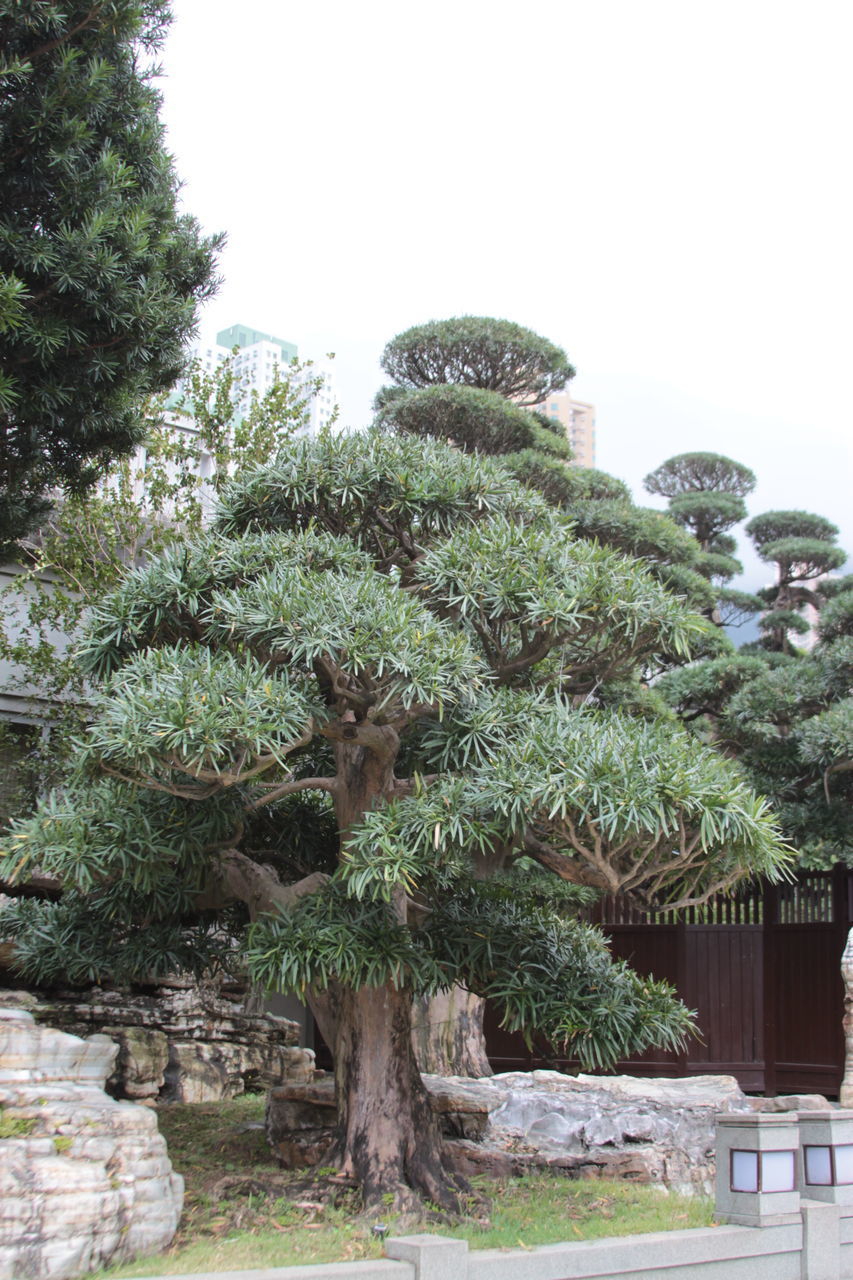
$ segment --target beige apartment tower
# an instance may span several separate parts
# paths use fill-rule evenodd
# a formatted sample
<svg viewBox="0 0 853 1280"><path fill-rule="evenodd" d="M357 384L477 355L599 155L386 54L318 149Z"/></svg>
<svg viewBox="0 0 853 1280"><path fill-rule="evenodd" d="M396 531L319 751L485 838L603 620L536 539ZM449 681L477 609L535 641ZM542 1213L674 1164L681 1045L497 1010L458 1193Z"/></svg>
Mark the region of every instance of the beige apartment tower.
<svg viewBox="0 0 853 1280"><path fill-rule="evenodd" d="M573 464L579 466L589 468L595 467L595 409L593 405L574 399L568 389L549 394L546 400L535 406L535 410L562 424L574 452Z"/></svg>

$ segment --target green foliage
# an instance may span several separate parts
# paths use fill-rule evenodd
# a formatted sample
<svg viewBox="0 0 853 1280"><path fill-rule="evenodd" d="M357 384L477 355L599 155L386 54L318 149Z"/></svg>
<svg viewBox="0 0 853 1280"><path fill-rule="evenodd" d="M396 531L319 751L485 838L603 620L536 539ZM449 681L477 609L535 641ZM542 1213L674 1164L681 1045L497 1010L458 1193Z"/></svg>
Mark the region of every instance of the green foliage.
<svg viewBox="0 0 853 1280"><path fill-rule="evenodd" d="M697 562L699 554L695 539L684 531L666 514L652 509L635 507L619 501L597 500L585 500L568 508L575 526L576 536L596 540L627 555L656 564L693 566Z"/></svg>
<svg viewBox="0 0 853 1280"><path fill-rule="evenodd" d="M819 633L822 640L827 643L845 636L853 636L853 590L848 590L831 596L829 603L825 605L821 611L819 625ZM822 588L827 584L821 584Z"/></svg>
<svg viewBox="0 0 853 1280"><path fill-rule="evenodd" d="M724 532L746 516L746 509L743 499L756 484L755 475L743 465L721 455L709 453L687 453L669 459L645 478L644 484L649 491L669 497L670 516L696 539L702 551L690 567L715 585L715 598L699 606L721 627L751 612L745 595L733 594L721 585L742 571L742 564L732 556L737 546L736 539Z"/></svg>
<svg viewBox="0 0 853 1280"><path fill-rule="evenodd" d="M840 567L847 559L846 551L834 545L838 529L823 517L802 511L772 511L754 518L746 525L760 557L777 565L776 585L759 593L768 607L761 624L766 645L780 651L791 650L790 632L805 634L810 628L801 615L802 606L807 604L818 610L833 593L832 585L818 582L813 590L805 585Z"/></svg>
<svg viewBox="0 0 853 1280"><path fill-rule="evenodd" d="M635 562L589 541L571 541L570 527L556 513L525 529L502 519L460 529L424 555L416 568L416 578L430 601L448 611L474 633L482 645L485 658L503 684L526 679L549 656L560 672L563 690L587 693L600 681L622 676L642 662L653 664L657 655L673 653L685 656L704 625Z"/></svg>
<svg viewBox="0 0 853 1280"><path fill-rule="evenodd" d="M853 640L841 636L830 643L820 643L811 654L786 654L755 646L744 646L734 658L719 662L701 662L664 675L656 686L686 722L696 721L703 732L724 741L727 752L738 758L755 788L768 795L788 840L797 848L801 865L826 868L836 861L853 861L853 827L851 821L849 691L853 668ZM791 626L790 615L769 624Z"/></svg>
<svg viewBox="0 0 853 1280"><path fill-rule="evenodd" d="M133 656L95 699L86 750L105 768L170 783L176 771L205 784L231 785L238 779L283 764L297 741L312 731L312 715L323 711L309 701L307 690L281 670L270 671L247 655L236 657L226 651L213 652L205 647L174 647L143 651Z"/></svg>
<svg viewBox="0 0 853 1280"><path fill-rule="evenodd" d="M419 388L440 384L457 384L496 392L507 398L533 405L543 401L551 391L562 389L575 373L563 350L529 330L509 321L482 317L465 316L443 321L433 321L410 329L398 335L385 348L381 361L383 370L402 388Z"/></svg>
<svg viewBox="0 0 853 1280"><path fill-rule="evenodd" d="M776 831L765 802L753 795L738 768L667 722L635 719L618 712L578 712L533 699L523 725L523 704L500 701L491 720L484 722L476 709L458 708L436 743L445 761L461 751L468 764L465 780L430 788L368 815L348 846L342 874L358 896L388 898L396 884L405 883L410 893L425 878L453 876L464 852L475 860L501 847L525 850L537 857L542 842L556 855L548 865L573 882L611 891L629 891L660 904L669 895L696 900L713 887L737 880L747 855L754 871L776 876L781 861ZM608 848L606 870L596 861L595 849Z"/></svg>
<svg viewBox="0 0 853 1280"><path fill-rule="evenodd" d="M682 494L702 492L718 493L723 492L743 498L755 487L756 477L750 469L739 463L722 455L706 452L692 452L675 456L669 459L644 479L644 486L648 491L672 498Z"/></svg>
<svg viewBox="0 0 853 1280"><path fill-rule="evenodd" d="M242 809L236 797L215 793L203 806L162 790L124 785L114 778L73 782L62 791L55 790L42 800L36 815L14 822L3 850L3 879L19 883L35 868L82 895L96 891L106 911L118 917L123 911L123 891L148 895L148 913L189 911L209 869L210 849L226 843L235 831Z"/></svg>
<svg viewBox="0 0 853 1280"><path fill-rule="evenodd" d="M800 537L787 537L768 542L763 542L757 550L763 560L776 562L779 566L781 577L787 581L800 581L815 577L839 567L845 563L847 555L843 549L814 538Z"/></svg>
<svg viewBox="0 0 853 1280"><path fill-rule="evenodd" d="M741 649L739 653L689 665L666 673L658 680L655 687L684 720L689 721L703 715L720 713L732 695L748 682L766 673L768 664L759 656L746 656Z"/></svg>
<svg viewBox="0 0 853 1280"><path fill-rule="evenodd" d="M551 505L571 511L576 504L588 501L612 501L630 504L630 493L625 483L604 472L591 468L567 467L558 460L544 455L536 449L528 449L502 458L503 464L524 484L540 493Z"/></svg>
<svg viewBox="0 0 853 1280"><path fill-rule="evenodd" d="M833 543L838 534L838 528L824 517L800 510L767 512L752 518L745 527L759 552L769 543L790 538L804 538Z"/></svg>
<svg viewBox="0 0 853 1280"><path fill-rule="evenodd" d="M695 570L716 584L721 590L722 584L743 571L743 564L733 557L728 555L710 552L701 552L694 563Z"/></svg>
<svg viewBox="0 0 853 1280"><path fill-rule="evenodd" d="M20 898L4 909L0 921L0 936L12 945L16 968L36 984L82 986L105 982L137 982L154 983L179 971L200 976L233 966L236 957L221 929L224 922L188 925L149 915L157 907L142 896L124 899L124 912L117 914L113 906L90 894L82 898L71 891L58 902L42 902Z"/></svg>
<svg viewBox="0 0 853 1280"><path fill-rule="evenodd" d="M250 929L246 957L254 981L270 990L304 992L311 986L325 990L334 981L353 987L379 987L389 982L421 994L432 994L452 982L453 965L443 968L422 944L418 932L393 921L381 903L361 903L336 884L331 883L287 913L266 914Z"/></svg>
<svg viewBox="0 0 853 1280"><path fill-rule="evenodd" d="M214 290L213 256L220 239L204 239L194 219L177 212L178 182L165 147L149 55L160 46L170 17L165 0L119 0L94 6L74 0L68 5L23 0L3 9L0 75L0 151L3 179L0 206L0 344L3 372L0 378L0 543L7 548L47 513L46 492L57 485L76 495L88 489L113 457L129 453L145 434L137 407L142 397L172 385L185 360L183 344L193 330L196 305Z"/></svg>
<svg viewBox="0 0 853 1280"><path fill-rule="evenodd" d="M762 610L764 604L758 596L727 587L723 587L718 590L718 606L722 625L726 627L739 626Z"/></svg>
<svg viewBox="0 0 853 1280"><path fill-rule="evenodd" d="M467 892L458 892L440 905L425 927L429 948L439 964L454 967L465 986L504 1009L503 1025L510 1030L537 1031L589 1069L602 1069L644 1046L678 1047L692 1030L690 1016L684 1007L674 1014L672 989L667 983L641 978L622 962L613 962L600 932L547 908L522 901L508 887L471 884Z"/></svg>
<svg viewBox="0 0 853 1280"><path fill-rule="evenodd" d="M19 542L20 569L0 596L0 656L15 667L21 688L47 702L63 701L72 720L74 701L86 698L85 684L75 656L58 637L75 638L93 605L121 582L130 566L143 564L175 545L184 546L188 535L200 532L217 494L228 479L284 445L305 424L309 397L318 385L306 365L293 364L262 397L254 396L245 414L235 422L232 360L226 361L214 375L205 375L194 365L188 375L189 391L178 408L192 413L192 420L167 418L162 404L152 402L144 419L147 432L142 459L115 462L95 491L84 498L69 497L56 505L35 536Z"/></svg>
<svg viewBox="0 0 853 1280"><path fill-rule="evenodd" d="M31 1134L36 1127L38 1122L36 1117L27 1117L10 1114L10 1109L0 1106L0 1141L10 1139L25 1137Z"/></svg>
<svg viewBox="0 0 853 1280"><path fill-rule="evenodd" d="M447 533L458 523L474 522L497 512L536 510L535 499L526 497L497 463L485 458L466 456L440 442L372 433L365 435L343 435L300 441L268 466L260 467L224 488L217 524L230 537L251 530L297 531L311 526L350 539L367 552L382 569L408 564L415 556L414 545Z"/></svg>
<svg viewBox="0 0 853 1280"><path fill-rule="evenodd" d="M673 519L690 531L705 548L720 536L725 530L746 517L746 507L742 498L732 493L700 491L679 493L670 499L669 509Z"/></svg>
<svg viewBox="0 0 853 1280"><path fill-rule="evenodd" d="M800 634L807 634L810 630L808 622L796 611L789 609L776 609L765 612L759 621L759 628L766 633L781 631L786 633L793 632Z"/></svg>
<svg viewBox="0 0 853 1280"><path fill-rule="evenodd" d="M468 453L478 451L494 455L516 452L544 440L548 452L556 454L559 450L559 437L543 429L532 415L495 392L467 386L439 385L405 392L394 397L381 411L378 418L381 427L403 433L449 440ZM564 454L571 454L568 442L564 440Z"/></svg>

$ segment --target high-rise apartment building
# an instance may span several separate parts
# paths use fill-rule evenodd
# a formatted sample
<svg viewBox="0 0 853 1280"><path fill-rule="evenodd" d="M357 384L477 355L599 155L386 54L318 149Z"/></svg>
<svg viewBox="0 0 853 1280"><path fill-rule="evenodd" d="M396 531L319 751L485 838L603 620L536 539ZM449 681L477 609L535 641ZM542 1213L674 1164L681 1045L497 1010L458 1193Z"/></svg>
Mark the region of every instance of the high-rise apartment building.
<svg viewBox="0 0 853 1280"><path fill-rule="evenodd" d="M535 406L536 411L562 424L574 452L573 463L578 466L591 468L595 466L595 409L593 405L574 399L568 390L551 393L545 401Z"/></svg>
<svg viewBox="0 0 853 1280"><path fill-rule="evenodd" d="M233 353L235 381L235 400L238 414L245 412L254 393L261 397L272 385L277 371L287 369L299 355L296 344L238 323L217 333L216 342L199 345L194 354L204 372L212 373ZM315 435L330 423L337 405L337 395L332 368L328 361L314 363L302 376L303 380L319 376L324 380L321 388L311 396L308 408L309 419L306 429L307 434Z"/></svg>

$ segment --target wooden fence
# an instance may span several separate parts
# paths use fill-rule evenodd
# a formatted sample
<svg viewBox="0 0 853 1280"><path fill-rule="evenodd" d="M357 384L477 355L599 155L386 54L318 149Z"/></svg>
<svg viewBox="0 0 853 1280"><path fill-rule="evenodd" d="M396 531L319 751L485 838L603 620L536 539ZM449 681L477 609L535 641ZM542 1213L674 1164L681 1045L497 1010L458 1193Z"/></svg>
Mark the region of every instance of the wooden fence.
<svg viewBox="0 0 853 1280"><path fill-rule="evenodd" d="M801 873L793 883L752 886L734 898L718 898L704 907L679 912L641 913L619 898L603 898L591 918L607 933L614 956L627 960L639 973L670 981L689 1008L695 1010L701 1038L692 1040L681 1054L656 1051L617 1064L614 1070L638 1075L665 1076L722 1073L735 1075L744 1091L765 1094L815 1092L837 1097L845 1063L842 1024L844 995L839 965L853 916L853 872L839 866L831 872ZM486 1010L486 1039L490 1061L496 1071L552 1066L563 1069L577 1067L542 1041L529 1050L521 1037L501 1031L496 1010Z"/></svg>

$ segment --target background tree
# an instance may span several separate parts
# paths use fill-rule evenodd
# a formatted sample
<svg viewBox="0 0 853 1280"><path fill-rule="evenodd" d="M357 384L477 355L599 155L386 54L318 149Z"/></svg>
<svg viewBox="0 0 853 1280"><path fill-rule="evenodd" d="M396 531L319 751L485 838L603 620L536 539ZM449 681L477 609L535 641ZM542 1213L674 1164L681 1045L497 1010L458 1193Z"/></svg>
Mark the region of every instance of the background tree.
<svg viewBox="0 0 853 1280"><path fill-rule="evenodd" d="M507 1025L537 1029L596 1067L654 1043L673 1044L688 1024L668 989L612 963L598 933L552 911L538 893L543 870L572 883L698 901L747 871L774 874L785 856L772 820L733 766L681 732L593 706L601 682L659 670L662 654L688 651L707 626L637 563L606 547L574 539L570 522L491 460L461 453L441 442L379 435L302 441L226 489L215 530L133 571L95 615L83 659L105 682L72 788L51 798L9 840L4 877L11 882L38 863L67 886L59 904L23 902L3 913L20 964L30 975L117 973L210 962L220 940L253 919L246 948L252 974L272 987L306 992L336 1059L340 1168L359 1179L368 1204L457 1204L411 1048L411 999L459 984L502 1005ZM312 841L293 837L288 806L298 802L334 831L334 862L312 863ZM265 812L270 842L257 849L255 817Z"/></svg>
<svg viewBox="0 0 853 1280"><path fill-rule="evenodd" d="M8 555L11 543L45 517L54 487L78 496L90 488L112 458L130 453L143 435L140 400L174 383L185 361L184 342L193 331L197 304L214 290L214 252L221 239L203 237L194 219L177 213L178 182L164 145L152 68L144 65L162 41L170 13L164 0L74 0L62 5L43 0L23 0L0 8L0 472L0 555Z"/></svg>
<svg viewBox="0 0 853 1280"><path fill-rule="evenodd" d="M746 527L760 557L776 567L776 583L759 593L766 610L760 621L765 647L783 652L793 652L790 632L804 636L811 629L802 611L807 604L819 613L825 599L820 578L845 564L847 553L836 545L838 528L824 517L803 511L770 511L753 518Z"/></svg>
<svg viewBox="0 0 853 1280"><path fill-rule="evenodd" d="M520 482L572 517L576 535L597 541L648 562L652 572L696 607L713 608L715 594L695 568L701 554L694 538L661 512L636 507L625 483L603 472L571 466L572 451L563 426L543 413L520 407L532 403L543 367L570 368L566 354L539 336L505 322L475 316L416 327L396 337L385 349L381 364L398 385L382 388L376 399L377 423L382 429L450 441L466 452L498 456ZM519 354L519 332L523 338L522 350L531 353L526 365Z"/></svg>
<svg viewBox="0 0 853 1280"><path fill-rule="evenodd" d="M716 601L709 614L719 625L738 625L762 608L761 601L757 597L725 586L733 577L743 571L742 565L734 556L737 541L726 531L747 516L744 497L752 491L756 482L755 474L742 464L721 455L705 452L691 452L672 457L644 478L646 490L669 498L669 511L672 518L696 539L702 552L690 566L714 586Z"/></svg>
<svg viewBox="0 0 853 1280"><path fill-rule="evenodd" d="M440 384L458 384L494 392L526 406L539 404L550 392L562 389L575 373L563 350L531 331L509 321L483 317L464 316L417 326L398 335L386 346L381 359L382 368L400 389L417 389Z"/></svg>

